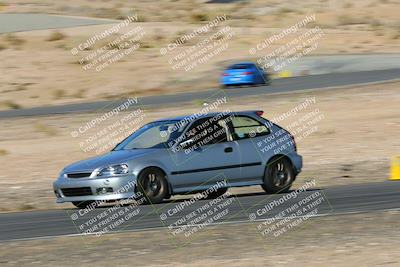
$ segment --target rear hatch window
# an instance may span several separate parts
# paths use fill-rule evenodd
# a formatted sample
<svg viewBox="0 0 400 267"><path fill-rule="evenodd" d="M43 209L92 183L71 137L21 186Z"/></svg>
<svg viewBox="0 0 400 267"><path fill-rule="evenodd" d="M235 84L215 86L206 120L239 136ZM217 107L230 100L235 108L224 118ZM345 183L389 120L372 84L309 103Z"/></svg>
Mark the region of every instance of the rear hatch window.
<svg viewBox="0 0 400 267"><path fill-rule="evenodd" d="M250 68L250 67L249 65L239 64L237 65L233 65L228 68L229 69L240 70L244 70Z"/></svg>

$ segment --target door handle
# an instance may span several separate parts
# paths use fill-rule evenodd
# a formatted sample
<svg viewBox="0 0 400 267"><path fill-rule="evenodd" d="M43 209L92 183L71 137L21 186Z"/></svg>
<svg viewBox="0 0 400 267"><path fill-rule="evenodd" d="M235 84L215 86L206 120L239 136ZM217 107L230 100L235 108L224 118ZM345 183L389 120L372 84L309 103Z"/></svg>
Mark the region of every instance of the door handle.
<svg viewBox="0 0 400 267"><path fill-rule="evenodd" d="M229 153L233 151L233 148L232 147L228 147L224 149L225 154L226 153Z"/></svg>

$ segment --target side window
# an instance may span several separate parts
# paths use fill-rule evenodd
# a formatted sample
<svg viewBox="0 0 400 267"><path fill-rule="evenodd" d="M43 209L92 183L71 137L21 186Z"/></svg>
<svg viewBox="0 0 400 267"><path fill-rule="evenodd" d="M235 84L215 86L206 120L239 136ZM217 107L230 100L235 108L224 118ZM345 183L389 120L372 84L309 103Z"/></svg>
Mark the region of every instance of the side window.
<svg viewBox="0 0 400 267"><path fill-rule="evenodd" d="M217 120L212 117L203 118L196 121L192 124L186 133L186 139L192 139L197 147L201 147L201 146L219 143L227 141L227 128L226 124L223 119Z"/></svg>
<svg viewBox="0 0 400 267"><path fill-rule="evenodd" d="M253 137L267 135L271 132L270 131L265 125L252 118L245 116L236 116L232 118L232 123L234 132L233 135L234 140L239 140L248 138Z"/></svg>

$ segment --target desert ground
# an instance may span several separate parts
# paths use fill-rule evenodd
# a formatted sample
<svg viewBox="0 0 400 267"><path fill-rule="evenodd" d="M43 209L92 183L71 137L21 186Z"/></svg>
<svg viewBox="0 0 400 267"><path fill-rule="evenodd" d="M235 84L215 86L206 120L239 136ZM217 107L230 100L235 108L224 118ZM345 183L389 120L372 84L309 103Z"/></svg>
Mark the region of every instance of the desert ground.
<svg viewBox="0 0 400 267"><path fill-rule="evenodd" d="M299 31L298 35L318 26L324 33L308 55L384 54L399 53L400 47L399 0L310 0L297 3L287 0L234 1L227 4L218 4L216 0L168 0L164 1L82 0L56 1L0 0L0 13L29 13L109 19L115 20L115 24L0 34L0 110L15 109L128 98L140 100L143 96L168 94L217 88L220 72L231 62L248 60L255 61L268 51L259 51L253 56L248 49L315 13L315 20ZM0 266L137 266L301 266L400 266L397 248L400 244L399 224L400 210L372 212L313 217L277 238L264 238L253 223L210 225L186 239L178 239L166 229L107 234L100 236L76 236L1 242ZM388 180L390 159L399 154L400 110L400 80L383 83L249 97L233 98L214 111L264 110L264 117L270 119L280 118L307 102L308 106L278 121L279 125L294 131L299 154L303 155L304 167L292 188L297 188L315 178L317 188ZM0 213L24 211L74 208L70 203L56 204L52 184L65 165L108 151L109 147L95 146L97 138L118 122L130 125L117 135L108 136L106 142L116 143L143 124L160 118L194 113L211 105L208 99L196 99L191 102L167 107L140 107L142 113L124 121L132 112L124 112L91 126L91 122L106 115L114 106L109 105L95 112L31 117L4 118L0 120ZM188 50L228 25L234 35L222 34L217 40L226 42L227 48L189 71L173 69L169 61L171 57ZM96 59L83 59L106 46L108 51L126 52L138 44L138 48L100 71L84 69L84 65L93 63ZM226 15L226 20L207 34L201 34L183 43L172 54L162 55L161 50L221 15ZM119 31L74 54L73 50L94 36L107 30L136 13L138 19ZM127 46L116 45L109 43L140 27L146 35ZM260 186L228 189L233 194L264 192ZM271 52L294 39L290 36L279 40L269 46ZM319 118L303 119L313 112L317 113ZM311 123L313 131L300 131ZM217 97L226 97L222 89Z"/></svg>
<svg viewBox="0 0 400 267"><path fill-rule="evenodd" d="M306 181L315 178L319 187L334 185L380 181L386 180L389 175L390 158L398 153L400 144L396 140L400 126L398 104L400 100L399 88L400 82L389 82L384 84L377 84L317 91L305 91L297 93L260 96L235 99L227 99L227 104L217 107L222 111L228 109L232 111L260 109L265 110L264 117L271 119L276 118L298 106L307 99L315 99L315 103L293 116L278 122L284 127L289 127L293 121L297 121L310 111L318 109L323 118L316 122L317 130L304 137L296 136L299 153L305 158L303 171L295 182L294 187L301 185ZM52 183L63 167L70 163L96 155L107 150L88 150L88 145L83 147L79 144L119 120L117 117L109 119L86 133L72 138L72 133L92 120L109 111L111 107L106 107L97 113L2 119L2 131L0 131L0 155L3 171L0 175L0 210L4 212L20 210L66 208L73 207L69 204L56 204L52 189ZM161 109L143 109L144 118L136 122L132 129L140 126L147 122L164 117L194 113L204 108L203 101L198 100L180 107L169 107ZM232 193L261 192L260 186L230 190ZM128 130L112 138L116 143L132 132ZM225 96L221 90L221 97Z"/></svg>
<svg viewBox="0 0 400 267"><path fill-rule="evenodd" d="M219 75L229 61L256 60L267 52L265 50L253 55L249 53L249 48L253 47L274 34L278 34L308 16L315 14L315 20L307 24L300 32L318 26L325 34L315 42L316 46L307 55L326 54L350 54L395 53L400 49L400 28L398 22L399 3L395 1L343 1L314 0L294 5L289 1L250 1L228 4L207 4L203 1L186 0L182 1L146 1L133 4L122 1L69 1L67 5L59 1L41 1L40 5L33 1L0 1L0 12L9 13L19 12L36 13L48 13L57 15L80 16L115 19L116 23L135 14L139 18L112 35L97 42L77 55L72 55L71 50L92 37L114 26L115 24L3 34L0 37L0 71L8 74L0 76L0 109L14 109L111 99L135 95L169 94L178 92L202 90L217 87ZM226 15L227 20L217 25L211 32L215 32L226 26L230 27L233 36L225 40L227 48L189 71L173 69L169 63L170 55L160 55L160 49L164 48L184 35L192 32L218 16ZM84 57L90 56L95 50L103 47L136 27L141 27L146 34L136 42L140 47L99 72L92 69L83 70L83 65L93 62L93 59L80 61ZM212 34L209 32L198 35L179 46L174 53L178 54L208 38ZM270 46L271 51L289 42L293 37L289 37L277 41ZM129 47L114 48L123 51L128 51Z"/></svg>
<svg viewBox="0 0 400 267"><path fill-rule="evenodd" d="M400 244L399 232L397 227L400 216L399 210L361 214L343 215L311 218L278 238L266 238L260 235L255 224L249 223L238 225L226 225L210 226L197 233L184 243L177 243L169 232L165 230L111 234L98 237L94 236L74 237L62 237L38 240L9 242L2 245L0 252L0 263L4 266L62 266L78 264L82 266L107 266L111 265L124 266L140 265L153 266L175 266L179 267L190 266L309 266L354 266L355 261L359 266L396 266L400 264L396 249Z"/></svg>

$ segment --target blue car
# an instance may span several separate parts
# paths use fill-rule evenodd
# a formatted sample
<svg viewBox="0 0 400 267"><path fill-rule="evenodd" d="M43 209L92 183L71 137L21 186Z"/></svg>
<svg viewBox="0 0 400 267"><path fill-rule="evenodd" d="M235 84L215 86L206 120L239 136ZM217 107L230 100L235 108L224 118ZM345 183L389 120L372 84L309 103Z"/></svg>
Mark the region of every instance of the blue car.
<svg viewBox="0 0 400 267"><path fill-rule="evenodd" d="M221 87L224 88L232 86L248 85L252 85L269 84L269 78L267 74L260 68L254 63L250 62L246 62L242 63L239 63L231 65L223 71L220 81Z"/></svg>
<svg viewBox="0 0 400 267"><path fill-rule="evenodd" d="M121 142L111 151L103 155L74 163L64 168L54 183L54 191L58 203L71 202L80 209L100 202L134 198L138 195L144 196L148 203L159 203L173 195L201 192L208 192L206 197L217 197L225 193L229 187L259 185L268 193L286 192L302 169L302 157L298 154L293 136L286 130L262 117L262 111L241 111L192 115L162 119L148 123Z"/></svg>

